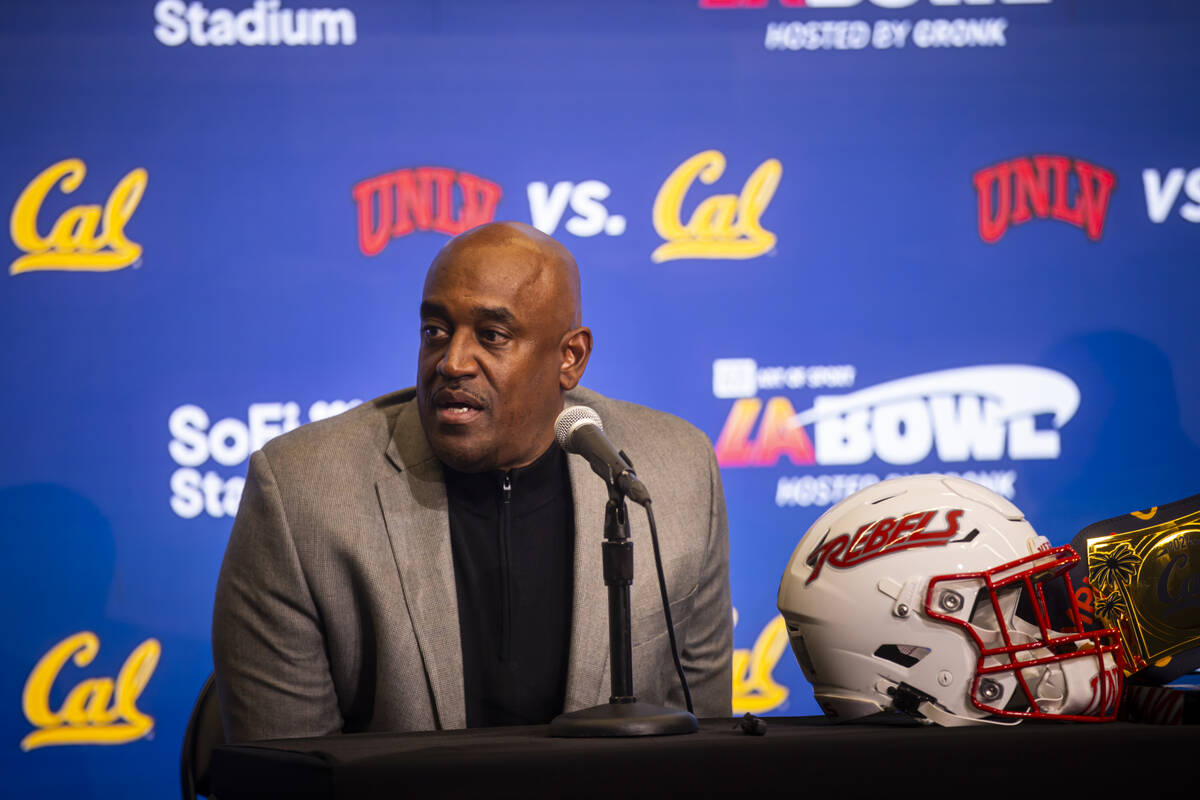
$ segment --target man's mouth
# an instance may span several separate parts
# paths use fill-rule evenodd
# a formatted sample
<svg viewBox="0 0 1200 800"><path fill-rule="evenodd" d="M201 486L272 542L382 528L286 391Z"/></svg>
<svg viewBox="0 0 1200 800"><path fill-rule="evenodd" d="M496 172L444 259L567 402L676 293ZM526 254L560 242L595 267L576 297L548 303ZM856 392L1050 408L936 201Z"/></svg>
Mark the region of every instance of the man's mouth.
<svg viewBox="0 0 1200 800"><path fill-rule="evenodd" d="M475 420L484 413L485 403L471 392L462 390L442 389L435 393L433 403L438 421L443 423L456 424L465 424Z"/></svg>

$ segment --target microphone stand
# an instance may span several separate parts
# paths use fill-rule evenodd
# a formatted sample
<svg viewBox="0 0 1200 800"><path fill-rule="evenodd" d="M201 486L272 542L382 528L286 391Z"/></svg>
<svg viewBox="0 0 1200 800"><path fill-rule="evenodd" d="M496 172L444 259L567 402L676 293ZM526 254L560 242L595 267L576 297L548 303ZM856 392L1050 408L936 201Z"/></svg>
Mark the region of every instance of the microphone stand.
<svg viewBox="0 0 1200 800"><path fill-rule="evenodd" d="M608 703L558 715L550 724L549 735L553 737L625 737L692 733L698 730L697 719L690 713L638 701L633 691L630 592L633 576L633 543L630 536L625 495L613 480L609 479L602 549L604 578L608 591L609 634L611 677L611 695Z"/></svg>

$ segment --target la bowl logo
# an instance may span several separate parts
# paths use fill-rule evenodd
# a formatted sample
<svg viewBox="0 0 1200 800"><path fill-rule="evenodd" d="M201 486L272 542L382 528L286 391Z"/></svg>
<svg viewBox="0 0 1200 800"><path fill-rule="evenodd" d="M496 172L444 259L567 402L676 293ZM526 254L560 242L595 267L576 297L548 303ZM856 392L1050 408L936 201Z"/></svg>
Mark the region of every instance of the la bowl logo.
<svg viewBox="0 0 1200 800"><path fill-rule="evenodd" d="M789 398L777 395L766 400L744 396L736 400L716 443L716 455L722 467L774 467L785 455L795 466L863 464L874 458L893 465L912 465L934 454L943 462L1015 460L1058 458L1061 448L1059 430L1074 416L1080 401L1079 389L1069 377L1049 369L1026 365L981 365L920 374L883 383L844 394L814 396L812 406L797 413ZM739 380L722 384L726 391L739 384L749 393L755 390L746 373ZM1038 426L1038 417L1049 416L1050 427Z"/></svg>
<svg viewBox="0 0 1200 800"><path fill-rule="evenodd" d="M48 167L33 179L19 195L10 217L10 234L15 245L25 253L10 264L10 275L42 270L91 271L113 271L135 264L141 256L142 246L127 238L125 228L139 204L147 185L147 170L138 167L125 175L112 190L103 208L96 204L77 205L64 211L44 235L39 228L39 216L49 196L56 188L64 195L73 193L80 187L87 172L83 160L72 158L60 161Z"/></svg>

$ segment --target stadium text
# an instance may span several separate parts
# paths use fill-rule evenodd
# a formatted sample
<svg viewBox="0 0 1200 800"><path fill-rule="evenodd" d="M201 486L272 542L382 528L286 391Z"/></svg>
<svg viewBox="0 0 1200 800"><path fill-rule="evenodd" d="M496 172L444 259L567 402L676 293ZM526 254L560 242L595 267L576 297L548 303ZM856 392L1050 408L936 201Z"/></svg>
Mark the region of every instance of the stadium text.
<svg viewBox="0 0 1200 800"><path fill-rule="evenodd" d="M279 0L256 0L251 7L238 12L225 8L208 9L200 2L185 3L181 0L160 0L154 7L155 38L164 45L172 47L187 44L198 46L257 46L352 45L357 41L356 18L350 10L321 8L295 10L281 7Z"/></svg>

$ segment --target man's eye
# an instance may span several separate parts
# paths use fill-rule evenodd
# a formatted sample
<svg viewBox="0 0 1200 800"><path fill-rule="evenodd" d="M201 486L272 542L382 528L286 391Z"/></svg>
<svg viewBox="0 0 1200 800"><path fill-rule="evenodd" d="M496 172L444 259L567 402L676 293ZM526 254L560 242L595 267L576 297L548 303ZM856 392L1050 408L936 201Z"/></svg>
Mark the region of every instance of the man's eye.
<svg viewBox="0 0 1200 800"><path fill-rule="evenodd" d="M432 340L438 338L444 333L443 329L435 325L425 325L421 327L421 338L424 340Z"/></svg>
<svg viewBox="0 0 1200 800"><path fill-rule="evenodd" d="M502 343L508 339L508 337L504 332L494 329L486 329L480 332L480 339L486 343L493 344Z"/></svg>

